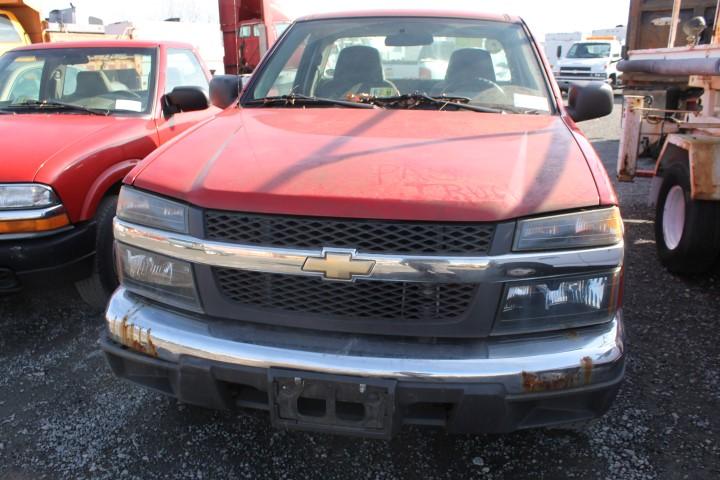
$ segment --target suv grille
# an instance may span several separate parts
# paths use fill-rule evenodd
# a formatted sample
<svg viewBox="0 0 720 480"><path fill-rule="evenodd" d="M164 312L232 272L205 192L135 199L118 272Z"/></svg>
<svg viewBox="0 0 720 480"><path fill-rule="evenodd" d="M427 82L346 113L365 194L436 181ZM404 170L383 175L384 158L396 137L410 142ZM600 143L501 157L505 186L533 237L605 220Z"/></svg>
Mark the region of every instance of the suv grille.
<svg viewBox="0 0 720 480"><path fill-rule="evenodd" d="M440 255L445 254L470 255L487 254L496 228L493 224L462 223L398 222L389 221L333 219L246 214L230 212L206 211L205 216L206 238L213 240L265 246L320 249L324 247L351 248L362 252L428 254Z"/></svg>
<svg viewBox="0 0 720 480"><path fill-rule="evenodd" d="M252 272L234 269L214 268L214 274L221 293L230 300L241 305L289 312L360 319L431 322L456 320L465 314L475 296L477 286L472 284L437 284L360 281L349 283L325 281L319 278Z"/></svg>

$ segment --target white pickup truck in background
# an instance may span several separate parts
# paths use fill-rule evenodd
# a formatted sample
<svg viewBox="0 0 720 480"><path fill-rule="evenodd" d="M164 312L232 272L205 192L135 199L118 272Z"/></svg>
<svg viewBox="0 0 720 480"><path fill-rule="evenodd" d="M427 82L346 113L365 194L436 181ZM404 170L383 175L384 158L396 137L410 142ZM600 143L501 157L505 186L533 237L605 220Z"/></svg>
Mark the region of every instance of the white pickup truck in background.
<svg viewBox="0 0 720 480"><path fill-rule="evenodd" d="M619 74L617 70L617 64L622 58L622 43L613 36L595 36L574 43L563 57L556 62L553 68L556 79L562 91L568 91L572 84L586 84L592 82L603 82L608 83L614 87L619 83Z"/></svg>

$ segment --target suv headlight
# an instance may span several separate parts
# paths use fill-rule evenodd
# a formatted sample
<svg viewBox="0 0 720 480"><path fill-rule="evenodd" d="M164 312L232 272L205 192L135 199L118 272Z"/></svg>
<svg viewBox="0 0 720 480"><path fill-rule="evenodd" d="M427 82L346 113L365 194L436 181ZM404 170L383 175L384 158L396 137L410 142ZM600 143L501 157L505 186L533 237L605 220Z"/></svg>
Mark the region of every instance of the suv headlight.
<svg viewBox="0 0 720 480"><path fill-rule="evenodd" d="M608 322L612 320L617 309L620 290L620 271L595 274L574 277L550 278L506 285L503 298L493 331L494 335L518 334L523 333L576 328Z"/></svg>
<svg viewBox="0 0 720 480"><path fill-rule="evenodd" d="M149 194L129 187L122 187L118 200L117 217L121 220L141 225L179 233L188 233L188 220L189 210L186 205L154 195Z"/></svg>
<svg viewBox="0 0 720 480"><path fill-rule="evenodd" d="M0 184L0 210L38 209L45 208L60 204L59 200L55 193L49 186L38 184Z"/></svg>
<svg viewBox="0 0 720 480"><path fill-rule="evenodd" d="M167 304L202 313L196 287L193 268L190 263L153 252L116 242L116 255L121 282L127 289L145 297ZM189 209L187 205L125 186L121 190L118 202L117 216L120 220L139 225L179 233L188 233L188 223Z"/></svg>
<svg viewBox="0 0 720 480"><path fill-rule="evenodd" d="M623 239L623 224L618 207L610 208L522 220L518 224L513 251L535 251L577 248L588 248L608 246L620 243Z"/></svg>
<svg viewBox="0 0 720 480"><path fill-rule="evenodd" d="M125 288L142 296L181 308L202 313L196 287L192 265L187 262L168 257L152 252L126 245L118 242L116 246L116 254L121 282Z"/></svg>

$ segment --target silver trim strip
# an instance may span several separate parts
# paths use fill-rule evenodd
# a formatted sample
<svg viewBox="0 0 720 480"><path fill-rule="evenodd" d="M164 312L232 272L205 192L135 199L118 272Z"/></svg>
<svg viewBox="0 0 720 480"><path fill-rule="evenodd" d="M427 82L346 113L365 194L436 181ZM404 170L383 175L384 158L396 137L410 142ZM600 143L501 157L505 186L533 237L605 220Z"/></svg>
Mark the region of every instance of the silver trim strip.
<svg viewBox="0 0 720 480"><path fill-rule="evenodd" d="M616 380L621 374L624 355L624 337L621 312L609 323L579 330L540 334L516 339L493 339L433 344L417 344L396 338L317 333L313 331L281 330L236 322L208 323L201 316L169 310L146 301L120 288L111 299L106 315L110 336L113 340L134 350L169 362L178 363L186 356L234 365L261 368L288 368L313 372L354 376L440 382L465 381L503 383L509 393L526 393L523 383L524 376L531 374L550 381L567 378L566 388L574 386L569 380L578 380L578 386Z"/></svg>
<svg viewBox="0 0 720 480"><path fill-rule="evenodd" d="M622 242L616 245L593 249L514 254L498 256L473 257L433 256L412 256L369 254L356 254L354 259L375 261L375 266L368 280L436 283L467 283L498 282L614 270L623 266L624 246ZM217 242L131 224L115 218L114 229L116 240L126 244L192 263L260 272L321 277L322 273L306 272L301 269L308 257L321 257L324 250L275 248L252 246Z"/></svg>
<svg viewBox="0 0 720 480"><path fill-rule="evenodd" d="M0 221L11 221L34 220L38 220L52 217L64 213L64 205L57 205L41 209L6 210L0 210Z"/></svg>

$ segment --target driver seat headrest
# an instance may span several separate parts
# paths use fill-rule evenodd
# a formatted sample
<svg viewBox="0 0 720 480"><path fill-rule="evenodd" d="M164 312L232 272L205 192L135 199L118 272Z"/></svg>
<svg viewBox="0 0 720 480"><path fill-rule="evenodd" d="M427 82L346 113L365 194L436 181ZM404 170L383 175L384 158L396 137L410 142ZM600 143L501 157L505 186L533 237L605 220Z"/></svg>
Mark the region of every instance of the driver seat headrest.
<svg viewBox="0 0 720 480"><path fill-rule="evenodd" d="M445 80L448 83L460 83L471 82L480 78L496 82L496 75L491 55L488 51L477 48L465 48L454 51L450 58Z"/></svg>

